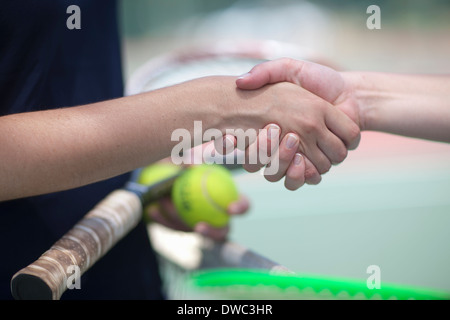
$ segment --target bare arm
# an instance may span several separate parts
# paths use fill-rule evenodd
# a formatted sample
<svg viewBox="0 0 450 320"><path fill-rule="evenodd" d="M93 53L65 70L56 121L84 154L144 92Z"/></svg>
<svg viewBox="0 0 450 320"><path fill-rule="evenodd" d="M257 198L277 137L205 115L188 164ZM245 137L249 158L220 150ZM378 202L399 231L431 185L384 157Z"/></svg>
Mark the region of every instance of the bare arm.
<svg viewBox="0 0 450 320"><path fill-rule="evenodd" d="M77 107L9 115L0 118L0 201L3 200L72 188L112 177L158 160L170 154L171 144L171 132L176 128L191 128L194 120L202 119L205 126L215 126L220 116L219 106L206 102L208 97L198 94L206 84L199 81L183 86L178 86L168 89ZM178 101L183 101L182 109Z"/></svg>
<svg viewBox="0 0 450 320"><path fill-rule="evenodd" d="M18 114L0 117L0 201L74 188L118 175L169 156L176 142L171 141L172 131L181 128L193 131L194 121L202 120L202 129L217 128L224 134L227 129L260 129L269 123L278 123L281 128L280 139L290 132L297 134L301 140L301 152L313 159L320 171L328 170L331 165L328 155L342 154L345 147L340 139L348 141L359 139L359 130L354 130L353 122L326 101L293 84L282 83L251 91L236 89L234 77L209 77L191 81L171 87L133 96L77 107ZM339 128L340 140L328 127ZM323 145L324 153L317 145Z"/></svg>
<svg viewBox="0 0 450 320"><path fill-rule="evenodd" d="M353 89L354 95L358 105L362 121L361 130L367 130L380 131L413 137L446 142L450 142L450 76L438 75L413 75L361 72L343 72L343 76Z"/></svg>

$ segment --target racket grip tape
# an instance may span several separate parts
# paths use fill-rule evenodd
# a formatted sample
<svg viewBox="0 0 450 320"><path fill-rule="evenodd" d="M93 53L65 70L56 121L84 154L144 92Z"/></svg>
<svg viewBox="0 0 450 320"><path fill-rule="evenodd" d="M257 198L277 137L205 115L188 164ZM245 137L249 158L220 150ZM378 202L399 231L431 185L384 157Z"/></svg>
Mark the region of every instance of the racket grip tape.
<svg viewBox="0 0 450 320"><path fill-rule="evenodd" d="M68 281L73 279L74 270L78 270L80 276L105 254L121 239L138 224L142 217L142 204L141 199L136 193L125 190L115 190L99 203L80 221L34 262L16 273L11 280L11 291L14 298L18 300L30 299L35 300L58 300L69 286Z"/></svg>

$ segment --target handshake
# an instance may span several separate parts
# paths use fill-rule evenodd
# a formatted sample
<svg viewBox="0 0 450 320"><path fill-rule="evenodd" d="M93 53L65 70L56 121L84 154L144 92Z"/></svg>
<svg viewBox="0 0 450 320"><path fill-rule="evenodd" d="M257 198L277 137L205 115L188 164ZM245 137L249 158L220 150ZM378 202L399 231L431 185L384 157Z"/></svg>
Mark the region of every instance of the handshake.
<svg viewBox="0 0 450 320"><path fill-rule="evenodd" d="M236 81L238 92L248 102L264 96L266 100L262 116L267 119L263 124L265 130L261 130L257 138L246 148L243 166L248 172L255 172L266 166L264 177L271 182L278 181L285 177L285 187L290 190L296 190L304 184L318 184L321 180L321 175L329 171L332 165L339 164L346 158L348 150L355 149L359 145L362 121L355 96L350 83L339 72L322 65L285 58L259 64L248 73L239 77ZM237 138L232 135L224 135L223 146L237 145ZM242 118L247 116L246 106L241 106ZM261 154L263 148L268 157L258 157L257 153ZM263 106L254 107L254 112ZM249 161L250 157L258 161Z"/></svg>
<svg viewBox="0 0 450 320"><path fill-rule="evenodd" d="M450 77L445 75L415 75L372 72L339 72L326 66L287 58L261 63L240 77L209 77L193 80L170 89L174 91L185 88L196 105L185 114L195 119L202 118L206 124L205 132L216 127L214 150L228 155L230 150L240 149L244 155L243 167L250 172L256 172L265 166L264 177L273 182L284 179L285 188L295 190L306 184L318 184L321 180L321 175L329 171L331 166L343 162L349 151L359 146L361 130L377 131L443 142L450 142L450 106L448 98L450 87ZM216 229L200 224L194 230L212 238L223 239L228 232L227 228ZM228 213L234 215L245 213L249 206L247 199L242 195L239 200L229 206ZM172 212L175 217L176 210L168 203L164 209L149 214L155 222L164 221L162 212ZM239 142L239 135L232 133L249 130L261 130L244 144ZM206 146L198 143L201 148L210 149L212 142ZM193 155L188 153L187 158Z"/></svg>
<svg viewBox="0 0 450 320"><path fill-rule="evenodd" d="M221 114L227 128L265 128L253 143L257 148L246 147L245 152L246 160L262 146L266 146L272 158L276 156L277 164L275 172L265 173L266 179L273 182L278 181L285 177L285 187L290 190L296 190L304 184L318 184L321 180L321 175L329 171L332 165L340 163L345 160L348 151L357 148L362 130L378 131L434 141L450 142L450 107L447 96L450 89L450 77L446 75L415 75L374 72L339 72L323 65L286 58L262 63L254 67L250 72L232 80L234 91L228 92L228 97L221 106L225 111ZM248 172L256 172L266 165L266 169L272 164L269 156L269 161L245 162L243 166ZM225 134L223 143L236 146L236 138Z"/></svg>

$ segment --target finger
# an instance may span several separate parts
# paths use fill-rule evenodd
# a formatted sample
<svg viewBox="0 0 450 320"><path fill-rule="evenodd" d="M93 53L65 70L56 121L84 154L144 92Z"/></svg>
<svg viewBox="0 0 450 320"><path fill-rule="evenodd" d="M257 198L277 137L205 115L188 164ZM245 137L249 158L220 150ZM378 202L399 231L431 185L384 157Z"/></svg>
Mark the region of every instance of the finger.
<svg viewBox="0 0 450 320"><path fill-rule="evenodd" d="M289 132L283 139L275 155L271 159L271 161L267 167L265 168L264 175L266 179L271 182L275 182L281 180L285 176L286 172L294 157L299 145L299 137L295 134Z"/></svg>
<svg viewBox="0 0 450 320"><path fill-rule="evenodd" d="M264 129L260 131L256 140L252 143L248 147L245 152L245 160L243 166L243 168L249 172L256 172L269 163L271 157L276 151L279 145L279 139L281 130L279 126L274 124L268 124Z"/></svg>
<svg viewBox="0 0 450 320"><path fill-rule="evenodd" d="M188 231L192 231L192 229L186 225L179 215L177 210L171 199L169 197L165 197L159 201L159 213L163 218L166 222L170 223L171 228L178 230Z"/></svg>
<svg viewBox="0 0 450 320"><path fill-rule="evenodd" d="M238 200L230 204L227 209L227 213L231 215L239 215L243 214L249 210L250 204L249 200L246 196L242 195L240 195Z"/></svg>
<svg viewBox="0 0 450 320"><path fill-rule="evenodd" d="M323 137L323 138L318 141L318 146L327 157L332 164L338 164L345 160L347 156L348 152L346 147L341 139L340 139L335 135L331 132L328 131Z"/></svg>
<svg viewBox="0 0 450 320"><path fill-rule="evenodd" d="M221 228L216 228L204 222L200 222L194 227L194 231L206 237L213 239L217 241L222 241L226 240L227 237L229 232L229 225L226 226Z"/></svg>
<svg viewBox="0 0 450 320"><path fill-rule="evenodd" d="M308 155L308 159L320 175L325 173L329 171L331 167L331 162L329 158L325 155L319 147L318 144L310 144L308 148L302 145L302 144L300 140L299 153L300 153L304 155Z"/></svg>
<svg viewBox="0 0 450 320"><path fill-rule="evenodd" d="M188 229L184 227L180 228L180 226L175 223L171 220L165 215L164 215L159 207L160 206L151 206L150 208L149 206L147 213L149 216L152 222L158 223L167 227L175 230L179 230L188 231Z"/></svg>
<svg viewBox="0 0 450 320"><path fill-rule="evenodd" d="M286 189L294 191L304 185L305 181L305 164L304 157L300 153L296 153L292 162L289 166L286 172L285 185Z"/></svg>
<svg viewBox="0 0 450 320"><path fill-rule="evenodd" d="M344 81L340 73L329 67L312 62L297 60L289 58L282 58L280 59L264 62L255 66L247 73L241 76L235 81L238 88L247 90L260 88L267 84L282 82L290 82L298 85L327 101L331 103L335 101L342 92L345 85Z"/></svg>
<svg viewBox="0 0 450 320"><path fill-rule="evenodd" d="M322 179L320 174L316 168L312 163L307 157L303 156L303 160L305 163L305 173L304 175L305 179L305 183L309 184L310 185L316 185L320 183Z"/></svg>
<svg viewBox="0 0 450 320"><path fill-rule="evenodd" d="M353 121L344 113L337 108L331 106L325 116L325 122L328 129L341 139L344 143L347 149L353 150L359 145L360 139L360 129L358 125Z"/></svg>
<svg viewBox="0 0 450 320"><path fill-rule="evenodd" d="M284 58L286 59L280 59L264 62L255 66L247 73L241 76L236 81L237 88L248 90L261 88L263 85L287 81L299 85L300 83L298 77L293 76L297 74L300 75L304 62L297 60L290 59Z"/></svg>
<svg viewBox="0 0 450 320"><path fill-rule="evenodd" d="M215 149L219 154L223 155L227 155L233 152L235 149L237 142L235 137L229 134L225 134L222 139L220 139L214 140L214 145Z"/></svg>

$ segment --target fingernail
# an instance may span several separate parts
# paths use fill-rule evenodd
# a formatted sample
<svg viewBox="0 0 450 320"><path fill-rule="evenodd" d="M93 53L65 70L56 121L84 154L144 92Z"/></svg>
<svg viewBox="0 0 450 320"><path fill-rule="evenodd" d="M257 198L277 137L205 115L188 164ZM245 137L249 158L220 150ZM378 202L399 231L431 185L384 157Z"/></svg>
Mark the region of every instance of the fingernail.
<svg viewBox="0 0 450 320"><path fill-rule="evenodd" d="M246 78L252 74L248 73L244 73L246 74L242 74L242 75L238 77L238 79L242 79Z"/></svg>
<svg viewBox="0 0 450 320"><path fill-rule="evenodd" d="M267 136L270 139L274 138L274 139L279 137L279 135L280 127L274 124L271 124L268 129Z"/></svg>
<svg viewBox="0 0 450 320"><path fill-rule="evenodd" d="M292 134L288 134L287 137L286 141L286 145L287 149L292 149L296 144L298 140L296 136Z"/></svg>
<svg viewBox="0 0 450 320"><path fill-rule="evenodd" d="M303 159L302 155L301 155L297 153L296 152L294 159L294 164L296 165L300 165L301 161L302 163L302 157Z"/></svg>

